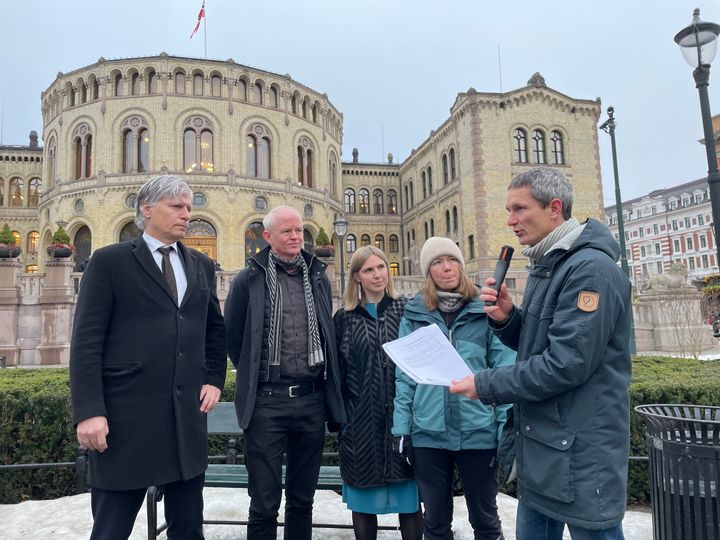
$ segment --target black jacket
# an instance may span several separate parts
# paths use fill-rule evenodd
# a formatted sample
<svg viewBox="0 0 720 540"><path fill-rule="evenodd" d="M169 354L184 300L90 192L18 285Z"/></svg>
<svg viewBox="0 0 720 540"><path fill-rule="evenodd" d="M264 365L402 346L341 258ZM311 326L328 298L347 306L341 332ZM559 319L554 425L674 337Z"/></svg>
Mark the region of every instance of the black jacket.
<svg viewBox="0 0 720 540"><path fill-rule="evenodd" d="M200 411L199 395L202 385L207 384L223 389L227 364L224 346L224 326L215 289L214 265L208 257L177 242L178 250L184 262L188 286L180 307L173 298L166 281L141 236L132 241L108 246L96 251L82 278L75 315L70 355L70 381L74 424L93 416L107 416L109 430L108 448L104 453L91 452L89 466L91 486L107 490L128 490L190 479L204 472L207 465L207 442L206 415Z"/></svg>
<svg viewBox="0 0 720 540"><path fill-rule="evenodd" d="M339 443L341 475L344 481L353 487L372 487L408 480L413 474L403 458L392 450L393 401L395 396L395 366L380 345L397 338L399 325L407 298L394 299L385 296L378 306L377 320L370 316L364 308L360 306L351 311L339 310L334 317L345 401L347 409L348 422L342 428Z"/></svg>
<svg viewBox="0 0 720 540"><path fill-rule="evenodd" d="M267 354L263 354L263 330L266 322L265 311L267 294L266 271L270 247L266 248L248 261L248 266L233 279L225 305L225 317L228 354L237 371L235 401L239 425L243 429L248 426L252 417L260 374L260 362L267 359ZM325 273L326 265L309 253L302 251L310 273L309 277L326 361L325 382L326 410L326 421L334 423L344 423L345 411L341 395L334 330L332 319L332 299L330 285Z"/></svg>

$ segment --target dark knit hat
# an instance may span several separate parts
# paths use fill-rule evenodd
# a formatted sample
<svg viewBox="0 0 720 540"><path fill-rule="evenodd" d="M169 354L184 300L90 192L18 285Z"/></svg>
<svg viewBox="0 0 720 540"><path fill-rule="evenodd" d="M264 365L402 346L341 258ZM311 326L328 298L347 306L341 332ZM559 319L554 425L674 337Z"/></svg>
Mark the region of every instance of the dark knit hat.
<svg viewBox="0 0 720 540"><path fill-rule="evenodd" d="M462 254L459 248L453 241L448 238L442 237L430 237L423 245L420 256L420 264L423 277L428 276L431 263L435 259L441 256L451 256L457 259L460 263L461 268L465 270L465 262Z"/></svg>

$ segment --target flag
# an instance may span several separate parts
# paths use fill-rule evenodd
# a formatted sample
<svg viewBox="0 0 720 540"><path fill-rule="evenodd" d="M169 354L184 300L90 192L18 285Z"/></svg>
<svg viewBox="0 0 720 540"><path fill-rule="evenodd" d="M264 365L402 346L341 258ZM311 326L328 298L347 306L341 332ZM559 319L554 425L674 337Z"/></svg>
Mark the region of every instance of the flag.
<svg viewBox="0 0 720 540"><path fill-rule="evenodd" d="M204 18L205 14L205 1L203 0L203 3L199 12L198 17L197 23L189 39L193 39L192 38L198 30L200 26L201 20Z"/></svg>

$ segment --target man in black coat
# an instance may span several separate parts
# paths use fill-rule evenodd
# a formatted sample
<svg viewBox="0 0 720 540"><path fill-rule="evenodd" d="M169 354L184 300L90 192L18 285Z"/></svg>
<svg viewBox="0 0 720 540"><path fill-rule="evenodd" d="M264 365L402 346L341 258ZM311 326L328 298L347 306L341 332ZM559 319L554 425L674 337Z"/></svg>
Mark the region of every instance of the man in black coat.
<svg viewBox="0 0 720 540"><path fill-rule="evenodd" d="M206 413L216 405L225 381L226 363L223 321L215 289L214 263L202 253L186 248L179 240L185 236L192 204L192 191L186 183L174 176L158 176L141 187L136 200L136 223L144 233L134 240L97 249L82 279L76 308L70 358L70 376L73 417L79 443L90 450L89 477L94 524L91 539L128 539L148 486L163 486L169 539L202 539L203 483L207 460L207 434Z"/></svg>
<svg viewBox="0 0 720 540"><path fill-rule="evenodd" d="M276 540L278 512L281 500L283 454L287 452L286 495L284 536L286 540L307 540L311 538L312 506L323 451L326 421L345 423L332 316L332 298L324 263L302 249L304 232L302 219L294 208L280 205L269 212L263 222L265 229L263 236L270 245L249 260L248 265L233 281L225 306L228 353L237 370L235 403L240 426L244 429L246 462L249 476L248 492L251 498L247 539L252 540Z"/></svg>

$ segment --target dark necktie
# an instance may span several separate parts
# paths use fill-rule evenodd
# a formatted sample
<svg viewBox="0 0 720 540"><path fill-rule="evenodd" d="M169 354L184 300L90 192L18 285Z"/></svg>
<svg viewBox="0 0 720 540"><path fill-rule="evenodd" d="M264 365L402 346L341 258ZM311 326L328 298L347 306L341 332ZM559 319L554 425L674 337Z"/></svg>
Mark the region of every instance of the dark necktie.
<svg viewBox="0 0 720 540"><path fill-rule="evenodd" d="M175 276L170 259L170 254L175 248L171 246L157 248L162 256L162 262L161 266L163 274L170 288L172 295L176 302L178 301L178 294Z"/></svg>

